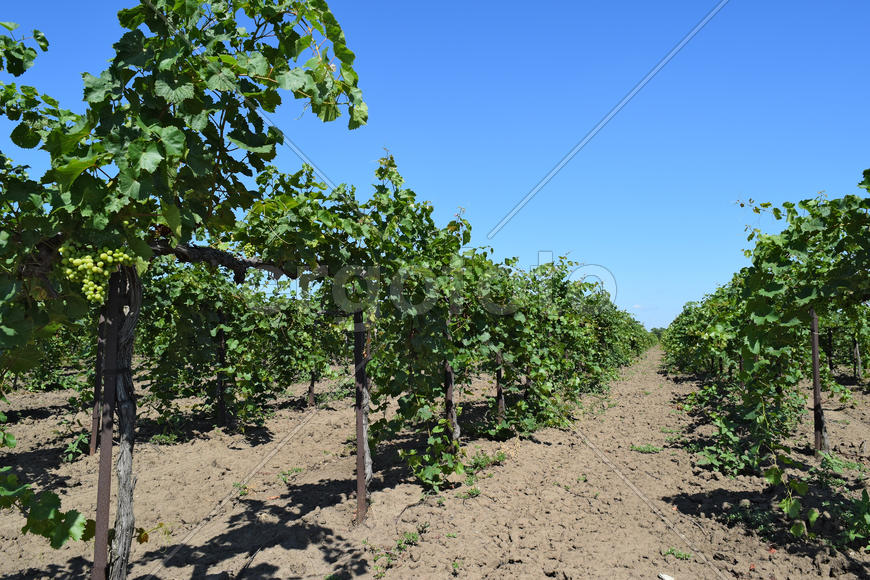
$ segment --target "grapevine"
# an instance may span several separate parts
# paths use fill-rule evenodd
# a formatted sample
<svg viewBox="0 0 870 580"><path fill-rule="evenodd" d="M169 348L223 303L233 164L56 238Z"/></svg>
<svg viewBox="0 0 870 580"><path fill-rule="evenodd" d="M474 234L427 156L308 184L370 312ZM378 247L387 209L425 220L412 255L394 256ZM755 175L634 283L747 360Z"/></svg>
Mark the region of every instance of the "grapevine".
<svg viewBox="0 0 870 580"><path fill-rule="evenodd" d="M346 107L351 129L366 123L367 111L342 30L324 2L232 0L218 4L146 2L117 14L125 30L109 67L98 76L85 74L85 116L59 108L56 99L0 81L0 116L18 123L11 137L18 147L44 149L51 156L51 171L35 179L0 155L0 372L30 373L40 361L40 342L64 326L94 319L86 304L103 305L95 347L93 441L100 445L94 544L94 578L125 579L133 536L142 536L133 519L133 457L137 409L136 377L149 382L147 401L166 419L180 395L200 397L219 423L240 428L263 417L266 403L300 375L311 381L307 403L315 404L314 382L353 352L357 431L358 520L364 517L372 466L369 446L405 432L426 433L425 444L404 456L416 474L429 487L449 485L449 475L463 472L462 409L456 394L476 375L493 370L498 378L489 431L500 436L567 424L582 392L603 389L616 370L650 345L648 332L598 287L569 279L577 265L563 259L526 273L515 268L516 260L494 264L491 249L470 250L471 226L461 215L442 228L435 223L433 206L405 187L392 156L380 161L374 195L361 203L352 187L317 184L311 167L289 175L270 165L284 136L256 115L258 107L272 113L287 95L303 100L321 120L331 121ZM37 54L13 38L0 35L0 69L18 77ZM117 419L117 506L113 540L109 537L113 421ZM249 275L251 269L299 279L302 299L262 274ZM237 12L255 24L239 43L215 41L229 31L240 30ZM391 417L368 423L371 411L388 410L396 400L400 409ZM58 537L79 539L80 517ZM492 285L484 302L475 289ZM166 32L169 22L186 37Z"/></svg>
<svg viewBox="0 0 870 580"><path fill-rule="evenodd" d="M852 378L858 385L863 380L861 354L867 347L866 331L870 296L870 242L866 234L870 221L870 198L848 195L838 199L820 197L774 207L767 203L755 208L756 214L766 210L787 223L781 234L769 235L753 230L748 239L756 246L745 252L753 264L734 275L733 280L699 302L688 303L662 336L668 369L696 374L704 383L689 399L688 409L716 428L716 434L705 442L702 438L693 444L700 455L699 463L725 473L763 473L768 482L784 496L779 505L794 537L813 537L818 533L812 529L821 507L830 506L839 514L840 536L832 539L839 544L867 548L866 490L861 497L826 484L824 478L838 471L828 439L825 410L834 396L842 402L851 399L848 387L834 378L851 366ZM818 465L810 467L800 455L796 434L809 399L804 384L812 383L813 445ZM870 169L858 187L870 190ZM814 497L824 497L824 502L810 507ZM806 507L797 497L804 496Z"/></svg>

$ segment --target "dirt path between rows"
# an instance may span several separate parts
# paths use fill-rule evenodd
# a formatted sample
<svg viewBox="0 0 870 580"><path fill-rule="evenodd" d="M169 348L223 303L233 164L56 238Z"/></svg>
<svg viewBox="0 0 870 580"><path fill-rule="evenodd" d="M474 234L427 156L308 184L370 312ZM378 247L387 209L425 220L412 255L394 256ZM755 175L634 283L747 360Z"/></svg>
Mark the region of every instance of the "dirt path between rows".
<svg viewBox="0 0 870 580"><path fill-rule="evenodd" d="M171 530L169 537L155 531L149 543L134 546L131 578L503 578L656 578L661 573L676 578L870 578L870 558L864 554L841 554L799 545L780 546L741 525L726 526L722 514L763 511L771 502L760 479L752 477L725 478L694 468L689 453L675 442L691 423L675 402L694 388L691 382L678 383L659 373L661 351L656 347L624 371L607 398L584 400L585 413L571 430L542 430L532 440L468 441L467 454L504 452L505 461L477 473L476 480L426 498L406 472L393 445L378 450L370 516L360 527L351 525L355 500L353 492L352 415L346 400L313 412L287 406L268 421L262 441L216 432L173 447L143 443L137 451L137 524L149 528L164 522ZM22 523L5 514L0 519L0 538L4 546L0 578L81 576L86 573L91 546L72 545L53 552L39 538L18 537L13 530ZM52 476L63 478L64 505L92 511L96 463L89 458L53 469ZM10 397L13 407L26 408L28 399ZM24 424L25 437L39 421Z"/></svg>

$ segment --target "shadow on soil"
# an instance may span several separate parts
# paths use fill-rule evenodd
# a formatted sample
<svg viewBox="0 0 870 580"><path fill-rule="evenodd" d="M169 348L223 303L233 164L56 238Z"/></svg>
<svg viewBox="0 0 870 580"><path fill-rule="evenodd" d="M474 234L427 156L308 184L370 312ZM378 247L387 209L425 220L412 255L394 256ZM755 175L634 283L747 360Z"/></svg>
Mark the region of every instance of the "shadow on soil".
<svg viewBox="0 0 870 580"><path fill-rule="evenodd" d="M230 578L226 572L214 573L222 562L242 557L244 562L231 576L235 578L256 578L275 577L279 567L267 562L254 563L255 556L260 551L275 547L290 551L302 551L313 545L320 551L324 562L332 566L338 565L339 560L344 560L334 572L350 577L365 574L369 567L363 556L363 551L332 529L302 520L306 515L318 508L327 508L346 501L353 491L353 480L329 480L311 484L297 485L270 502L244 498L245 511L233 515L227 522L228 530L212 539L205 545L182 544L148 552L141 557L138 563L149 565L158 562L177 549L177 551L165 565L163 573L175 578L182 577L177 568L188 568L183 577L196 578Z"/></svg>
<svg viewBox="0 0 870 580"><path fill-rule="evenodd" d="M850 572L861 578L870 578L870 566L850 556L851 550L835 551L829 547L796 539L788 530L791 523L781 516L781 511L775 505L779 500L776 489L769 489L756 492L740 492L723 489L718 489L703 493L693 494L684 493L663 497L663 501L673 504L681 512L703 521L703 517L711 517L730 527L739 529L745 534L758 536L776 548L781 548L789 553L812 558L817 565L824 563L831 566L831 577ZM839 531L836 522L823 517L817 521L814 531L821 536L835 536ZM805 497L808 504L819 498Z"/></svg>
<svg viewBox="0 0 870 580"><path fill-rule="evenodd" d="M267 501L245 498L239 500L245 510L228 517L226 531L204 543L202 537L195 537L191 543L168 545L144 553L135 562L147 570L171 554L172 556L158 574L174 578L207 579L276 577L279 567L266 561L257 562L256 554L275 546L299 554L313 546L320 552L323 562L333 569L330 577L339 579L356 577L370 572L363 548L350 541L337 530L305 520L305 516L316 510L332 507L354 499L355 481L351 472L347 478L322 480L316 483L291 485L276 499ZM424 435L403 435L378 445L374 458L374 477L370 485L371 492L389 489L416 479L400 456L400 450L424 447ZM91 562L78 557L69 560L66 566L53 566L47 570L27 570L0 579L25 578L80 578L89 575ZM482 401L464 405L462 416L463 438L480 434L492 420L491 402ZM45 449L17 456L20 463L27 466L30 482L46 472L46 467L59 464L60 450ZM212 427L210 418L200 417L185 426L186 438L207 437ZM155 434L162 433L161 427L151 419L141 418L137 426L137 440L147 441ZM299 396L276 403L277 407L303 411L306 407L305 396ZM248 440L252 446L272 441L271 432L265 428L260 431L254 430ZM336 394L323 396L320 405L344 404L341 389ZM219 570L231 561L235 569L231 572ZM147 572L132 577L142 580L149 577ZM293 561L292 553L286 560Z"/></svg>
<svg viewBox="0 0 870 580"><path fill-rule="evenodd" d="M274 500L240 499L245 511L231 516L227 522L228 530L201 545L202 538L196 538L195 543L171 545L147 552L136 563L150 567L178 549L163 569L163 574L175 578L258 578L275 577L280 568L267 562L256 562L256 553L278 546L285 551L300 553L313 545L320 551L323 562L332 568L332 578L352 578L369 572L369 566L364 556L364 549L353 543L336 530L305 520L305 516L315 510L329 508L353 499L355 492L355 481L350 473L347 479L329 479L310 484L290 485L287 491ZM414 479L399 456L399 450L419 445L422 441L409 438L401 438L379 446L375 458L375 474L370 486L371 491L391 488ZM221 568L221 563L240 559L244 561L232 572L214 572ZM143 580L147 575L143 574L135 577ZM180 569L185 569L184 576L179 575ZM292 553L286 560L294 560Z"/></svg>
<svg viewBox="0 0 870 580"><path fill-rule="evenodd" d="M7 416L7 425L12 426L26 420L43 420L52 417L56 417L60 418L69 410L69 405L49 405L51 406L29 408L17 410L12 409L4 411Z"/></svg>
<svg viewBox="0 0 870 580"><path fill-rule="evenodd" d="M136 434L137 442L158 442L157 439L169 436L171 440L168 444L183 443L199 439L208 439L214 429L223 429L230 433L241 433L249 444L253 446L268 444L274 441L274 434L268 427L255 423L242 424L231 419L226 427L220 427L211 412L203 412L195 409L186 411L177 410L172 413L162 413L172 419L159 421L149 416L153 414L162 415L158 413L150 412L147 403L140 406ZM307 400L304 395L294 395L286 394L266 405L263 417L281 410L289 410L302 413L308 409Z"/></svg>
<svg viewBox="0 0 870 580"><path fill-rule="evenodd" d="M29 451L7 453L3 459L3 466L12 466L12 471L17 474L22 481L30 484L34 484L40 489L55 490L69 486L70 477L57 474L53 471L61 465L64 447L43 446Z"/></svg>
<svg viewBox="0 0 870 580"><path fill-rule="evenodd" d="M80 557L76 557L69 560L66 566L61 566L53 564L49 565L44 569L37 569L31 568L12 574L0 576L0 580L25 580L51 578L67 578L72 579L85 578L89 577L92 567L91 562Z"/></svg>
<svg viewBox="0 0 870 580"><path fill-rule="evenodd" d="M787 519L778 504L784 497L781 487L766 486L759 491L739 492L722 489L696 494L680 494L662 499L674 504L682 513L700 518L703 514L750 535L754 534L790 553L808 557L813 560L818 570L823 565L831 567L831 577L849 571L862 578L870 578L870 565L850 556L851 551L843 546L839 551L822 543L837 544L842 537L842 527L837 515L849 506L851 500L843 491L860 491L864 483L841 481L842 485L836 489L819 481L811 480L807 493L800 497L804 509L817 508L822 515L811 529L818 539L806 541L795 537L789 531L793 521ZM716 430L703 408L686 412L690 421L679 444L690 452L717 445ZM808 477L813 473L812 459L815 453L811 445L792 446L792 469ZM716 408L722 415L736 415L737 402L728 398L728 392L723 390L721 396L706 401L705 408ZM712 378L704 375L667 376L676 383L695 383L700 388L712 384ZM684 409L691 399L686 395L675 395L671 402L677 409ZM747 435L738 431L743 439Z"/></svg>

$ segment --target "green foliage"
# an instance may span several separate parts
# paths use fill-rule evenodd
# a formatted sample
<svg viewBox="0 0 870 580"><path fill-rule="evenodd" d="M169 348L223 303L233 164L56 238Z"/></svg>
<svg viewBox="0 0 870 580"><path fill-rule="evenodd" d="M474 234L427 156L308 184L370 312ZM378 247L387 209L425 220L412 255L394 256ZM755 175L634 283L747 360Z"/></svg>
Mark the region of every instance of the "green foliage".
<svg viewBox="0 0 870 580"><path fill-rule="evenodd" d="M64 286L59 248L71 238L84 247L106 247L149 261L157 250L199 239L219 240L235 224L235 212L250 210L257 196L240 177L264 170L284 138L278 130L265 124L257 111L274 112L285 91L304 101L319 118L330 122L347 109L351 129L365 123L367 112L353 67L354 57L335 18L323 2L279 0L235 1L204 5L157 0L118 12L119 22L126 32L114 46L115 54L106 71L83 77L86 112L80 115L59 107L58 101L31 88L0 81L0 115L17 124L11 138L19 147L44 149L50 156L50 169L36 181L0 153L0 183L5 194L0 202L0 276L1 364L5 368L30 366L27 345L41 329L54 322L81 319L86 309L81 294L94 301L100 297L99 285ZM37 51L12 35L0 35L0 68L18 77L33 63ZM35 31L31 40L44 51L48 45L44 36ZM253 32L245 31L237 17L245 19ZM8 22L4 28L11 33L16 26Z"/></svg>
<svg viewBox="0 0 870 580"><path fill-rule="evenodd" d="M719 514L715 517L731 527L739 524L750 530L754 531L764 538L770 540L774 540L776 527L774 521L774 514L767 509L738 506L727 512Z"/></svg>
<svg viewBox="0 0 870 580"><path fill-rule="evenodd" d="M280 131L264 122L258 111L274 112L286 94L301 100L324 122L347 112L351 129L366 123L367 112L344 33L326 4L319 0L233 0L209 3L151 0L120 11L117 18L125 33L114 45L113 59L103 72L83 75L85 110L81 115L62 108L56 99L0 78L0 116L12 123L11 141L21 148L45 150L49 157L49 170L34 179L0 151L0 349L0 381L10 372L20 374L37 388L58 382L39 369L41 349L56 347L50 337L61 327L91 318L88 305L104 301L104 281L122 264L135 262L141 275L156 254L173 254L195 239L218 243L235 227L236 216L250 210L258 196L245 178L264 171L284 138ZM257 351L242 352L230 337L231 365L219 370L235 379L228 406L239 422L256 422L273 389L260 389L270 379L257 376ZM53 546L68 537L83 537L82 517L61 513L55 504L15 491L15 503L29 517L26 530L52 537ZM47 51L49 41L37 30L28 39L15 37L16 24L4 21L0 42L0 71L18 77L34 64L38 49ZM155 386L154 397L167 408L185 385L168 380ZM60 250L74 240L82 255L68 256ZM238 323L249 331L253 316ZM164 336L155 337L162 347L172 342ZM188 367L193 383L203 378ZM4 430L3 444L15 444ZM60 359L48 359L57 368Z"/></svg>
<svg viewBox="0 0 870 580"><path fill-rule="evenodd" d="M492 457L480 449L472 458L470 462L466 467L466 469L470 474L475 474L480 471L494 465L502 465L506 459L505 453L499 450Z"/></svg>
<svg viewBox="0 0 870 580"><path fill-rule="evenodd" d="M181 265L163 259L154 261L145 278L146 288L140 334L143 379L149 381L146 402L157 408L162 421L168 421L177 411L177 401L187 397L197 397L203 401L202 407L221 422L219 409L225 410L224 425L229 419L240 427L261 422L266 415L268 403L283 393L290 384L302 378L330 376L343 343L339 326L319 319L315 312L321 308L322 291L302 300L289 292L287 282L270 282L257 275L250 275L240 282L232 281L227 273L200 265Z"/></svg>
<svg viewBox="0 0 870 580"><path fill-rule="evenodd" d="M59 549L69 540L90 540L93 536L93 521L87 519L74 509L66 512L61 511L61 502L57 495L49 492L35 494L29 486L20 482L17 475L10 472L11 467L2 467L0 471L0 509L17 509L26 521L21 533L32 533L49 539L52 548Z"/></svg>
<svg viewBox="0 0 870 580"><path fill-rule="evenodd" d="M23 39L16 39L14 35L8 36L0 36L0 71L5 69L14 76L20 76L34 64L37 54L34 48L26 44L24 40L33 40L41 51L47 51L49 44L44 34L37 30L33 30L32 37ZM0 26L12 34L20 25L10 22L0 22ZM26 138L21 136L13 141L27 144Z"/></svg>
<svg viewBox="0 0 870 580"><path fill-rule="evenodd" d="M70 402L73 412L88 407L92 398L92 389L87 388L92 384L93 368L87 363L94 358L96 335L95 329L85 323L71 325L63 324L49 329L36 339L29 349L37 360L29 368L15 376L9 386L35 392L71 389L75 391Z"/></svg>
<svg viewBox="0 0 870 580"><path fill-rule="evenodd" d="M17 440L13 434L6 429L7 415L0 410L0 449L4 448L15 448L17 444ZM0 393L0 402L8 404L8 401L5 396Z"/></svg>
<svg viewBox="0 0 870 580"><path fill-rule="evenodd" d="M420 535L415 532L405 532L401 538L397 540L396 545L396 551L401 553L406 550L408 546L413 546L418 544L420 540Z"/></svg>
<svg viewBox="0 0 870 580"><path fill-rule="evenodd" d="M56 377L48 373L62 358L43 355L67 351L75 361L93 361L95 308L103 303L105 282L122 265L135 265L145 295L137 332L137 377L147 385L142 401L156 410L164 434L154 442L171 442L190 412L239 429L263 421L272 402L297 380L320 380L349 355L349 314L362 311L370 340L366 346L367 372L372 381L372 411L384 413L371 427L373 444L403 434L420 435L417 446L401 454L425 486L438 490L465 470L455 393L482 373L502 373L503 400L494 399L483 430L499 437L569 424L583 393L602 393L615 373L655 341L629 314L618 309L601 287L575 277L580 265L564 259L526 271L516 268L517 259L494 263L491 248L469 249L472 228L460 212L443 227L435 223L432 206L407 188L391 155L379 162L373 194L361 203L352 187L318 184L310 166L289 175L270 165L285 137L258 114L272 112L291 94L325 122L347 112L350 129L365 124L367 113L343 30L321 0L233 0L210 3L152 0L117 13L124 32L105 71L83 74L84 113L74 113L35 89L0 81L0 115L13 123L12 142L48 153L50 169L35 178L0 152L0 376L15 372L31 384L75 387L75 407L87 406L92 369L75 367ZM0 67L16 77L33 64L37 48L47 49L46 39L36 31L30 40L0 34ZM298 293L284 280L267 280L263 271L299 278ZM472 459L476 471L486 460Z"/></svg>
<svg viewBox="0 0 870 580"><path fill-rule="evenodd" d="M277 477L285 484L287 484L293 476L303 471L303 468L298 467L294 467L280 472Z"/></svg>
<svg viewBox="0 0 870 580"><path fill-rule="evenodd" d="M372 552L372 559L374 563L374 576L377 578L383 578L387 570L393 567L402 555L408 548L419 544L423 535L429 530L429 524L426 522L418 525L415 532L405 532L396 540L394 548L383 548L370 544L366 541L363 542L367 549Z"/></svg>
<svg viewBox="0 0 870 580"><path fill-rule="evenodd" d="M50 492L34 493L28 484L23 484L15 473L11 473L11 467L0 467L0 509L17 509L26 520L21 533L30 533L42 536L49 540L52 548L59 549L69 540L90 540L93 536L93 520L88 520L76 510L62 511L60 497ZM0 411L0 447L14 448L17 444L15 437L4 428L7 418L5 414ZM0 394L0 402L9 402Z"/></svg>
<svg viewBox="0 0 870 580"><path fill-rule="evenodd" d="M400 450L400 455L407 463L412 471L422 484L436 492L447 483L447 477L453 473L460 474L464 473L465 468L461 460L464 451L459 449L458 442L452 438L449 425L446 419L442 418L430 429L425 447L422 451L416 449Z"/></svg>
<svg viewBox="0 0 870 580"><path fill-rule="evenodd" d="M661 452L663 448L648 444L638 445L640 446L632 445L630 450L645 454L653 454Z"/></svg>
<svg viewBox="0 0 870 580"><path fill-rule="evenodd" d="M86 455L89 450L89 442L90 436L88 432L84 431L79 431L72 436L61 456L64 462L70 463Z"/></svg>
<svg viewBox="0 0 870 580"><path fill-rule="evenodd" d="M863 547L864 551L870 551L870 495L868 495L868 491L864 488L860 498L852 500L851 504L845 511L843 515L843 519L845 523L844 536L845 540L850 543L855 543Z"/></svg>
<svg viewBox="0 0 870 580"><path fill-rule="evenodd" d="M727 475L735 475L743 473L753 473L757 472L765 458L762 445L758 442L754 442L749 438L738 435L743 426L723 417L713 415L711 418L716 430L711 442L698 449L699 458L697 464L703 466L708 466Z"/></svg>
<svg viewBox="0 0 870 580"><path fill-rule="evenodd" d="M175 433L161 433L159 434L155 434L150 438L150 442L157 445L172 445L178 442L178 435Z"/></svg>
<svg viewBox="0 0 870 580"><path fill-rule="evenodd" d="M716 427L714 437L693 444L700 455L699 462L727 474L763 472L771 485L781 487L784 495L779 506L795 538L814 538L819 509L805 506L800 500L809 494L839 515L847 543L865 539L862 499L843 495L836 483L846 482L839 474L845 466L830 455L822 455L820 466L811 468L793 458L789 442L807 409L801 382L812 378L809 322L813 314L818 315L822 390L846 403L851 397L849 389L837 381L834 373L849 365L858 375L858 353L868 347L867 328L870 314L866 301L870 300L870 238L865 234L870 226L870 199L851 195L836 199L817 198L775 207L766 203L754 208L756 213L769 212L786 224L781 234L769 235L753 230L748 237L756 246L745 252L753 264L737 273L730 282L699 302L689 302L661 337L666 351L665 366L672 371L692 373L703 379L701 388L689 398L688 407L694 415ZM869 169L860 187L867 189ZM784 466L794 471L789 477Z"/></svg>
<svg viewBox="0 0 870 580"><path fill-rule="evenodd" d="M233 485L234 490L236 491L237 497L241 498L247 496L250 490L248 485L240 482L234 482Z"/></svg>
<svg viewBox="0 0 870 580"><path fill-rule="evenodd" d="M678 549L674 547L671 547L666 551L661 552L662 556L667 556L671 555L680 560L688 561L692 559L692 553L683 552Z"/></svg>

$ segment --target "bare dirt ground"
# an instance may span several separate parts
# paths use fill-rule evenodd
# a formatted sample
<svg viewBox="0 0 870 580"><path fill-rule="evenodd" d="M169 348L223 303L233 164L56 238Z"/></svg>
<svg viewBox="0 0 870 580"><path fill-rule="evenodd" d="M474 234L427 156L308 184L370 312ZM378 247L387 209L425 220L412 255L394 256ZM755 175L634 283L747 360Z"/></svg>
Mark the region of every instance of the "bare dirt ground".
<svg viewBox="0 0 870 580"><path fill-rule="evenodd" d="M162 523L170 532L154 531L147 543L134 545L130 578L506 578L656 578L660 572L679 580L689 578L870 578L870 555L851 551L843 553L798 542L748 526L748 514L764 514L773 500L758 477L725 478L693 467L692 456L676 442L692 425L677 401L695 387L691 381L676 382L659 373L661 351L655 348L622 374L607 398L587 398L583 414L571 430L544 429L531 439L506 441L468 440L467 455L505 453L504 461L478 472L474 481L458 481L456 488L425 496L398 460L397 443L377 450L369 518L360 526L352 526L355 505L352 409L348 400L335 401L311 412L292 400L279 407L263 428L233 436L217 430L196 433L189 441L163 446L147 442L148 418L142 421L143 441L135 451L137 525L151 530ZM19 439L18 449L0 452L0 465L10 465L40 488L52 487L63 497L64 507L94 514L97 457L61 463L62 445L50 442L68 393L11 393L10 427ZM86 577L94 544L72 543L55 552L42 538L18 535L22 518L9 512L0 515L0 579ZM859 392L855 407L827 406L831 440L845 458L867 461L860 443L870 437L870 399Z"/></svg>

